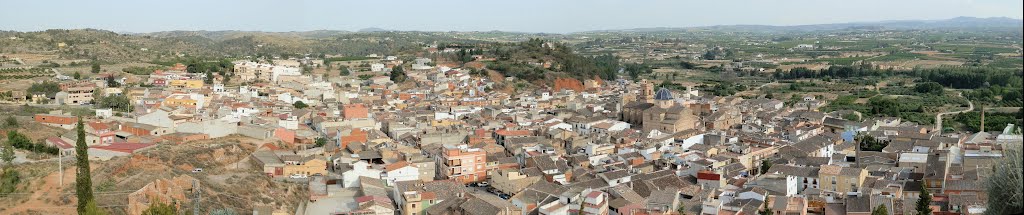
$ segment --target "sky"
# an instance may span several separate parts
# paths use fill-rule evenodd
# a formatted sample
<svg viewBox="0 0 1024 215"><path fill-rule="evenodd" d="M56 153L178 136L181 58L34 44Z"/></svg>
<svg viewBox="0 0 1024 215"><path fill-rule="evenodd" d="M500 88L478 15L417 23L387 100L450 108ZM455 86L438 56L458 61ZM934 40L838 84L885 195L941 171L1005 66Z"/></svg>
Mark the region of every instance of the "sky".
<svg viewBox="0 0 1024 215"><path fill-rule="evenodd" d="M745 24L768 25L795 25L898 20L925 20L946 19L961 16L1023 18L1024 1L1018 0L619 0L403 0L370 0L348 1L304 0L281 1L259 0L116 0L98 1L66 0L13 0L4 2L0 12L0 30L35 31L50 29L70 29L89 28L138 33L177 30L233 30L262 31L357 30L367 28L381 28L391 30L445 31L488 31L492 30L526 32L564 33L584 31L660 27L685 27Z"/></svg>

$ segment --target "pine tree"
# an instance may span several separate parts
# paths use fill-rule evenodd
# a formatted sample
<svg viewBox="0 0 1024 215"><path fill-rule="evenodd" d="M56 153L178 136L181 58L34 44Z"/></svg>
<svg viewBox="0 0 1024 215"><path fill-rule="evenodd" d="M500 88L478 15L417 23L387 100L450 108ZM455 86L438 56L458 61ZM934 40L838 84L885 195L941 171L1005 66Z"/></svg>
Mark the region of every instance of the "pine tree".
<svg viewBox="0 0 1024 215"><path fill-rule="evenodd" d="M91 67L90 71L93 73L99 73L101 70L100 64L98 62L94 61L91 63Z"/></svg>
<svg viewBox="0 0 1024 215"><path fill-rule="evenodd" d="M874 209L871 214L874 215L889 215L887 211L887 209L885 205L880 205Z"/></svg>
<svg viewBox="0 0 1024 215"><path fill-rule="evenodd" d="M208 70L208 71L205 72L205 76L204 83L207 84L213 84L214 80L214 77L212 72Z"/></svg>
<svg viewBox="0 0 1024 215"><path fill-rule="evenodd" d="M766 200L764 203L764 206L762 210L757 213L760 215L773 215L774 213L769 207L770 202Z"/></svg>
<svg viewBox="0 0 1024 215"><path fill-rule="evenodd" d="M916 206L915 208L917 212L918 215L931 215L932 211L930 207L929 206L931 202L932 198L929 192L926 187L922 184L921 188L921 192L920 192L918 201L916 202Z"/></svg>
<svg viewBox="0 0 1024 215"><path fill-rule="evenodd" d="M91 204L95 207L94 202L90 171L87 148L85 137L84 125L83 124L83 119L79 116L77 127L76 154L77 167L76 180L76 193L78 201L78 207L77 207L79 214L86 214L95 211L93 211L87 207Z"/></svg>

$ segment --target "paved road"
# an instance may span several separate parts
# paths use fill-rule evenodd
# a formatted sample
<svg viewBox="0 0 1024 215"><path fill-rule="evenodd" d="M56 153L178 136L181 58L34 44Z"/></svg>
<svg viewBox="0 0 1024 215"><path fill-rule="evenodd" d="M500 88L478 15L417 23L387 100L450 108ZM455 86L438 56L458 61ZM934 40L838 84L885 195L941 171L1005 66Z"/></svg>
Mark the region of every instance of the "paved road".
<svg viewBox="0 0 1024 215"><path fill-rule="evenodd" d="M935 130L932 130L936 132L937 132L941 134L942 130L942 117L943 115L954 114L958 114L973 111L974 107L973 102L969 101L968 99L969 108L965 110L949 112L938 113L936 116L935 121ZM962 93L958 93L958 97L962 97Z"/></svg>

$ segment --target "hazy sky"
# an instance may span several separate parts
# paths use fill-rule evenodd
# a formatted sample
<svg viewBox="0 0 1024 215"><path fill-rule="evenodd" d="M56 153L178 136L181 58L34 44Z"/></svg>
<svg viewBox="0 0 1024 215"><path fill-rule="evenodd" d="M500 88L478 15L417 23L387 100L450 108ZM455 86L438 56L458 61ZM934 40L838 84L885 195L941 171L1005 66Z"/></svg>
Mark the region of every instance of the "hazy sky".
<svg viewBox="0 0 1024 215"><path fill-rule="evenodd" d="M288 1L248 0L115 0L105 1L61 0L12 0L3 2L0 11L0 30L34 31L57 28L93 28L125 32L146 32L176 30L249 30L272 31L351 30L373 27L396 30L448 31L483 31L492 30L560 33L593 30L620 29L652 27L682 27L741 24L791 25L914 19L945 19L960 16L1021 18L1024 5L1021 0L623 0L520 0L493 1L489 0L383 1L373 0L339 1L302 0Z"/></svg>

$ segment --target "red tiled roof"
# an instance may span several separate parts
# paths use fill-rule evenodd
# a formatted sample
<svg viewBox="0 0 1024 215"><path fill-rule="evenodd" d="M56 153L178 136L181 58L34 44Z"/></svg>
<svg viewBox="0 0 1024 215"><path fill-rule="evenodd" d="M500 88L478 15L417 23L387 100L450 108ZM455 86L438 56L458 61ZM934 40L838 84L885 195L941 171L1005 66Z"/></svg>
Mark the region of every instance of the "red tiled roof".
<svg viewBox="0 0 1024 215"><path fill-rule="evenodd" d="M698 179L709 180L720 180L720 175L709 171L701 171L697 173L697 177Z"/></svg>
<svg viewBox="0 0 1024 215"><path fill-rule="evenodd" d="M57 137L50 137L46 139L48 141L55 145L57 147L63 149L67 149L74 148L74 146L72 144L68 143L62 139Z"/></svg>
<svg viewBox="0 0 1024 215"><path fill-rule="evenodd" d="M532 131L526 130L508 130L500 129L494 132L496 133L496 134L504 136L528 136L532 135Z"/></svg>
<svg viewBox="0 0 1024 215"><path fill-rule="evenodd" d="M109 126L103 123L97 122L87 122L88 126L95 130L102 130L109 129Z"/></svg>
<svg viewBox="0 0 1024 215"><path fill-rule="evenodd" d="M401 161L399 162L398 162L385 166L384 170L387 171L391 171L408 166L409 163L405 161Z"/></svg>

